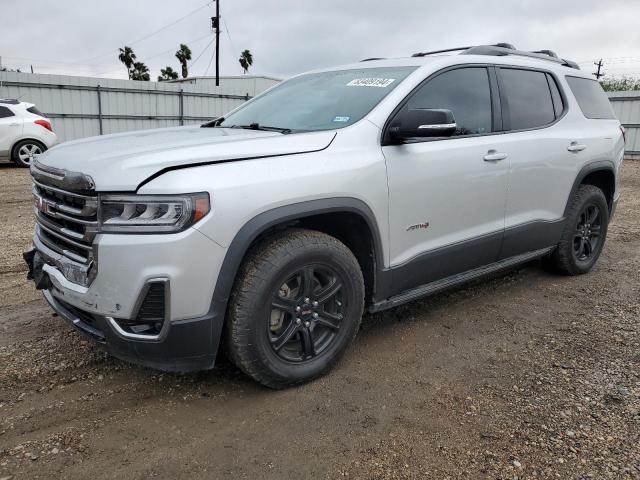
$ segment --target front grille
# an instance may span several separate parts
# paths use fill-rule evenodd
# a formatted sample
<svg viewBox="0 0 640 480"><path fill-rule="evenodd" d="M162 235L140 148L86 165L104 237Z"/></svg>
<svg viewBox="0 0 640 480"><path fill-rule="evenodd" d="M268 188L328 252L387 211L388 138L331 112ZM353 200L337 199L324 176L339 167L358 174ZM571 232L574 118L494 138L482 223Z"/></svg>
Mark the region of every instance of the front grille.
<svg viewBox="0 0 640 480"><path fill-rule="evenodd" d="M56 255L48 255L54 259L71 262L75 269L61 268L62 272L68 280L86 285L95 274L95 264L93 242L98 230L97 208L98 202L91 181L87 181L81 174L62 171L34 163L31 169L33 180L33 193L35 201L36 237L44 246ZM78 278L77 271L86 278ZM78 178L85 179L84 183L79 182Z"/></svg>

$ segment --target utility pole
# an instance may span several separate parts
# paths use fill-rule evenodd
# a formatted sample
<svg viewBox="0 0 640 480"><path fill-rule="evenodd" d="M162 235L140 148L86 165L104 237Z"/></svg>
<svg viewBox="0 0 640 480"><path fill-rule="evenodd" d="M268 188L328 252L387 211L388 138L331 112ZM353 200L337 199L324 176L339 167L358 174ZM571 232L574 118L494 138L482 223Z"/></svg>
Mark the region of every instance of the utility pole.
<svg viewBox="0 0 640 480"><path fill-rule="evenodd" d="M216 86L219 86L219 54L220 22L220 0L214 0L216 4L216 12L215 17L211 17L212 27L215 31L216 47L215 46L216 66Z"/></svg>
<svg viewBox="0 0 640 480"><path fill-rule="evenodd" d="M598 68L596 73L593 73L593 74L596 78L598 80L606 74L603 72L602 71L602 67L604 66L602 58L601 60L600 58L599 62L594 62L594 66L595 64Z"/></svg>

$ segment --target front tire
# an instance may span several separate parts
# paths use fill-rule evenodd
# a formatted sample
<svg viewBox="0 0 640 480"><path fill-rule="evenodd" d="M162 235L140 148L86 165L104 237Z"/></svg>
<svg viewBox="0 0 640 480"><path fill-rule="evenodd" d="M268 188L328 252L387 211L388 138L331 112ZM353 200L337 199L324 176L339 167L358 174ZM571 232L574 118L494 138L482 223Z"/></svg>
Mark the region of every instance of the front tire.
<svg viewBox="0 0 640 480"><path fill-rule="evenodd" d="M601 253L605 243L609 220L609 211L608 204L602 190L592 185L581 185L570 206L561 240L556 249L547 260L547 265L553 271L566 275L578 275L587 273L593 268Z"/></svg>
<svg viewBox="0 0 640 480"><path fill-rule="evenodd" d="M40 142L35 140L27 139L19 142L13 147L11 157L12 161L18 165L27 168L30 166L36 155L39 155L43 153L47 150L46 146Z"/></svg>
<svg viewBox="0 0 640 480"><path fill-rule="evenodd" d="M335 238L317 231L297 229L279 233L264 240L251 251L240 272L232 295L225 339L227 352L231 360L244 372L260 383L271 388L282 388L305 382L324 374L340 359L358 331L364 307L364 285L362 273L357 260L349 249Z"/></svg>

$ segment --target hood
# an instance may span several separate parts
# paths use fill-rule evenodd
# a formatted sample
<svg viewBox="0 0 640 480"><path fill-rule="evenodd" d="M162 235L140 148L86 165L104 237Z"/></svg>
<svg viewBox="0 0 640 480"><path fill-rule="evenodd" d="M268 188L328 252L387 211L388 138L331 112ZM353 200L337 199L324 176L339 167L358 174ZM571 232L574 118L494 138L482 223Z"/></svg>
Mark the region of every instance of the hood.
<svg viewBox="0 0 640 480"><path fill-rule="evenodd" d="M37 162L47 166L86 174L92 177L98 191L134 191L144 180L168 167L193 166L200 164L311 152L325 149L335 137L335 131L290 134L286 135L276 132L222 128L203 128L190 126L140 131L82 139L61 144L40 155Z"/></svg>

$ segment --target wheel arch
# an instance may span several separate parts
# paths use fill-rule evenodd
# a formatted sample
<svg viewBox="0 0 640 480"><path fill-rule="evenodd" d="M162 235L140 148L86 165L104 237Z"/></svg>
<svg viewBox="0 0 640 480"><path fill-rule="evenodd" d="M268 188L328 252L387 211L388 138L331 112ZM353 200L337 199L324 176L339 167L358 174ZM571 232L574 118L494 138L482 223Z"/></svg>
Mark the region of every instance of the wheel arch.
<svg viewBox="0 0 640 480"><path fill-rule="evenodd" d="M238 272L247 254L256 243L273 232L294 226L318 230L336 237L350 248L363 269L369 302L373 300L379 279L377 274L384 266L382 241L375 216L369 206L361 200L349 197L313 200L279 207L262 213L248 221L236 234L229 247L222 264L213 294L212 307L216 317L222 321L226 316L229 299L233 290Z"/></svg>
<svg viewBox="0 0 640 480"><path fill-rule="evenodd" d="M598 161L586 165L581 169L575 179L564 209L564 217L567 216L571 200L576 194L580 186L585 184L595 186L601 189L606 196L610 214L613 208L615 189L616 185L615 174L615 167L612 161Z"/></svg>
<svg viewBox="0 0 640 480"><path fill-rule="evenodd" d="M9 158L13 158L15 148L22 142L27 141L31 141L37 143L43 147L43 151L49 150L47 146L43 141L36 138L30 136L26 136L18 139L12 144L9 150Z"/></svg>

